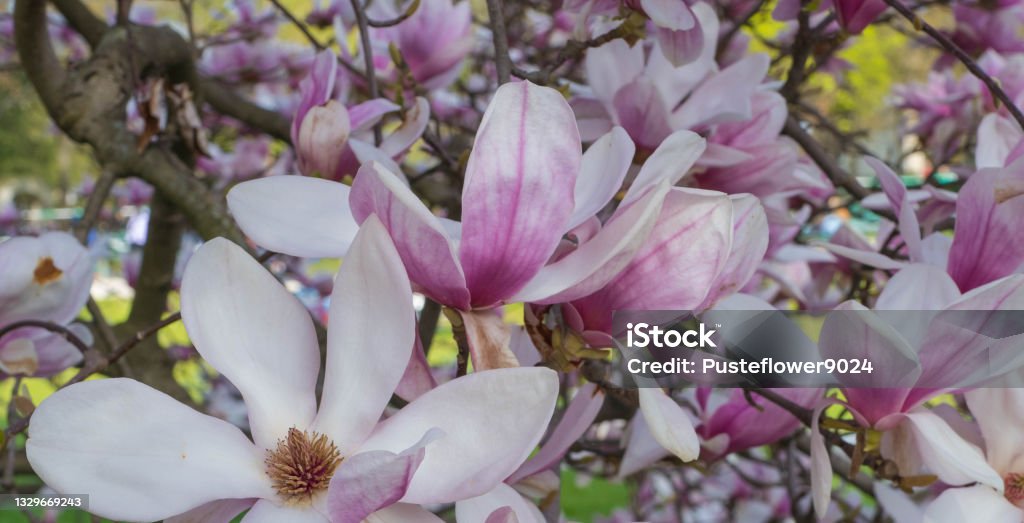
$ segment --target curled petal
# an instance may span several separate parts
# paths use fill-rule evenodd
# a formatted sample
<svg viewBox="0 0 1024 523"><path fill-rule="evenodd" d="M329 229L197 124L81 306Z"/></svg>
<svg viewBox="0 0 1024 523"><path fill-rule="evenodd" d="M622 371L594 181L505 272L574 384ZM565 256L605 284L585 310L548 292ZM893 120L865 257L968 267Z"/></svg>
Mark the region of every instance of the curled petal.
<svg viewBox="0 0 1024 523"><path fill-rule="evenodd" d="M646 422L652 436L660 445L684 462L688 462L696 459L700 451L700 442L690 418L676 402L659 388L639 388L640 409L643 411Z"/></svg>
<svg viewBox="0 0 1024 523"><path fill-rule="evenodd" d="M566 229L573 229L586 221L607 205L618 191L626 175L635 153L635 147L628 135L621 127L614 127L611 131L604 135L591 145L583 155L581 169L574 191L575 208Z"/></svg>

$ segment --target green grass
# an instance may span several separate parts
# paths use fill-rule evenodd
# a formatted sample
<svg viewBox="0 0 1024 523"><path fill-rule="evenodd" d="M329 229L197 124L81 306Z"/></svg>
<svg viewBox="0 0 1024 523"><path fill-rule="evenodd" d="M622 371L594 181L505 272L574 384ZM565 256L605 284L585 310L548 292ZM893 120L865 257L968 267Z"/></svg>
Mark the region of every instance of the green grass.
<svg viewBox="0 0 1024 523"><path fill-rule="evenodd" d="M584 523L590 523L598 516L608 516L616 509L630 506L633 495L633 487L625 483L595 478L588 478L583 481L577 481L579 477L573 470L563 470L561 477L561 504L567 519Z"/></svg>

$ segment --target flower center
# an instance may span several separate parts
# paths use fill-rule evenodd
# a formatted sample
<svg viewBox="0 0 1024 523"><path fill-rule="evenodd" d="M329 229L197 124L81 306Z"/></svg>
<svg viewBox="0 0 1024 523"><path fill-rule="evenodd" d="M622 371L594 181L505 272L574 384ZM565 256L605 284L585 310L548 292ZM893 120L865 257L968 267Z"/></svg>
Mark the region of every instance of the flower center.
<svg viewBox="0 0 1024 523"><path fill-rule="evenodd" d="M63 273L63 272L54 265L52 258L48 257L40 258L34 271L33 276L34 282L41 286L55 281L59 279Z"/></svg>
<svg viewBox="0 0 1024 523"><path fill-rule="evenodd" d="M1024 501L1024 474L1014 473L1010 473L1004 477L1005 497L1011 502L1015 504L1020 504L1021 501Z"/></svg>
<svg viewBox="0 0 1024 523"><path fill-rule="evenodd" d="M268 452L265 460L266 470L274 488L289 504L308 504L315 494L327 488L335 470L342 461L339 450L327 436L316 432L300 431L293 427L288 432L286 437L278 441L276 449Z"/></svg>

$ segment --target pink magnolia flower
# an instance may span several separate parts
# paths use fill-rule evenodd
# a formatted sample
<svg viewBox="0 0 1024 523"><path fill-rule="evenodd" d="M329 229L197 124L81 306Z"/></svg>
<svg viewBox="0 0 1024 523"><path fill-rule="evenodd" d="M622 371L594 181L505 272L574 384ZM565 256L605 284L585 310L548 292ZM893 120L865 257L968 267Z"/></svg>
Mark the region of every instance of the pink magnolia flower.
<svg viewBox="0 0 1024 523"><path fill-rule="evenodd" d="M585 63L587 78L593 91L593 99L582 98L574 102L580 109L586 108L587 119L581 123L583 139L590 140L605 132L613 125L623 126L642 153L649 154L674 131L686 129L702 133L721 123L750 120L753 114L752 98L768 70L768 55L754 53L720 71L713 54L717 45L718 19L711 7L697 3L693 11L700 21L706 46L695 62L676 68L657 51L658 43L649 52L642 43L632 46L620 39L588 51ZM707 154L714 152L714 148L709 148Z"/></svg>
<svg viewBox="0 0 1024 523"><path fill-rule="evenodd" d="M306 309L242 249L220 238L207 243L192 257L182 285L182 314L186 329L200 354L237 387L246 401L252 440L227 422L197 412L130 378L81 382L56 392L36 409L30 426L26 452L33 469L57 492L89 492L91 511L114 520L149 521L175 516L208 522L216 512L231 517L250 506L245 522L359 522L371 516L374 521L438 521L415 504L450 502L483 494L496 486L524 461L543 435L559 392L555 372L540 368L482 371L451 381L421 396L384 421L379 420L411 356L415 329L410 287L398 254L379 220L370 217L355 239L351 252L337 278L330 313L324 393L318 407L315 393L320 357L312 322Z"/></svg>
<svg viewBox="0 0 1024 523"><path fill-rule="evenodd" d="M323 51L317 55L309 76L300 83L301 100L294 117L291 129L291 138L297 154L299 170L308 176L317 176L339 180L347 174L355 174L359 164L371 160L383 161L397 171L392 159L401 155L420 137L429 119L429 105L425 99L417 97L415 106L407 110L402 124L384 138L379 147L373 144L373 127L388 113L399 111L401 107L385 99L379 98L348 108L334 98L335 82L338 77L336 56L331 51Z"/></svg>
<svg viewBox="0 0 1024 523"><path fill-rule="evenodd" d="M1024 309L1024 275L1009 276L961 294L955 282L941 268L925 265L912 265L898 272L887 284L877 300L875 312L854 301L843 302L824 322L818 344L824 358L865 358L873 362L874 371L870 374L840 376L847 407L860 425L882 431L882 454L901 464L901 473L932 473L948 485L961 485L977 481L992 485L1001 483L999 475L984 463L978 449L957 436L952 427L937 414L920 406L926 401L942 393L977 386L1019 368L1023 363L1017 355L1018 336L1003 338L980 335L1000 325L999 311ZM831 484L831 471L822 437L817 430L817 415L827 403L818 406L812 431L812 482L816 510L819 515L826 512ZM915 311L907 315L896 311Z"/></svg>
<svg viewBox="0 0 1024 523"><path fill-rule="evenodd" d="M875 169L890 205L897 214L900 237L906 245L906 253L911 263L925 263L947 270L961 291L966 292L1009 275L1019 273L1024 263L1024 242L1018 240L1017 221L1024 209L1024 159L1018 158L1006 168L984 168L972 175L956 195L955 212L957 218L952 241L940 232L934 232L923 238L918 214L926 216L927 206L915 211L913 199L898 176L882 162L869 158L868 162ZM899 269L907 264L874 252L827 243L826 248L839 255L881 269ZM936 193L936 201L945 196L940 193Z"/></svg>
<svg viewBox="0 0 1024 523"><path fill-rule="evenodd" d="M883 12L887 9L886 3L882 0L833 0L834 7L838 21L841 27L849 33L855 35L859 34L879 16Z"/></svg>
<svg viewBox="0 0 1024 523"><path fill-rule="evenodd" d="M678 67L696 60L705 50L709 43L703 38L701 20L695 13L689 2L682 0L570 0L564 6L565 11L577 15L579 28L585 28L592 16L619 17L621 7L627 7L648 17L655 28L655 36L659 44L658 49L669 62Z"/></svg>
<svg viewBox="0 0 1024 523"><path fill-rule="evenodd" d="M672 179L686 170L703 149L703 140L689 132L680 132L658 162L648 162L613 217L596 232L594 214L605 206L618 190L633 156L633 146L621 128L610 131L583 154L573 112L558 91L520 81L500 87L483 117L466 169L461 223L435 217L396 173L376 161L363 164L352 187L301 177L274 177L241 184L228 194L228 202L242 229L263 247L298 256L344 256L354 224L376 213L388 229L416 288L444 305L463 312L468 324L499 327L488 314L476 315L469 312L518 301L555 303L585 296L604 286L624 267L651 230ZM569 231L578 236L580 247L558 258L557 249ZM476 348L473 355L477 368L487 368ZM488 329L469 328L471 347L476 347L474 334Z"/></svg>
<svg viewBox="0 0 1024 523"><path fill-rule="evenodd" d="M427 2L421 2L413 15L402 22L392 27L371 29L371 37L375 49L374 56L382 59L375 67L379 76L396 80L398 72L389 56L389 44L397 47L416 81L427 89L441 89L451 84L457 78L463 60L473 48L475 40L470 1L462 1L455 3L451 0L434 0ZM376 20L391 20L401 15L400 9L406 2L379 1L371 4L367 14Z"/></svg>
<svg viewBox="0 0 1024 523"><path fill-rule="evenodd" d="M39 320L66 326L73 321L88 299L93 274L92 261L87 250L71 236L62 232L50 232L37 237L16 237L0 243L0 328L24 320ZM14 329L0 339L0 372L6 375L16 374L50 376L83 360L80 351L60 335L37 327ZM81 325L70 325L72 331L87 342L92 341L88 329Z"/></svg>

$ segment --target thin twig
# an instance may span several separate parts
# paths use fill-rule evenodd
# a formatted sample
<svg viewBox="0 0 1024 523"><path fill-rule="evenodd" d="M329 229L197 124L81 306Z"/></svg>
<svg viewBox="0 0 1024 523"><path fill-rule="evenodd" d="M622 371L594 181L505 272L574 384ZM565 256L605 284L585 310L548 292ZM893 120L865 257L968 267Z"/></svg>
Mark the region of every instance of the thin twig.
<svg viewBox="0 0 1024 523"><path fill-rule="evenodd" d="M279 12L280 12L294 25L299 29L310 43L319 51L325 49L325 46L320 43L301 20L300 20L283 5L277 0L271 0L271 2Z"/></svg>
<svg viewBox="0 0 1024 523"><path fill-rule="evenodd" d="M997 81L989 75L961 48L944 34L936 29L921 18L917 14L897 0L885 0L887 4L893 8L914 25L915 29L922 30L936 41L946 50L955 56L970 72L987 86L991 94L1005 106L1021 128L1024 128L1024 115L999 85Z"/></svg>
<svg viewBox="0 0 1024 523"><path fill-rule="evenodd" d="M391 27L399 24L411 17L418 9L420 5L420 0L413 0L407 8L401 14L394 18L386 20L379 21L367 18L367 22L370 27L381 28Z"/></svg>
<svg viewBox="0 0 1024 523"><path fill-rule="evenodd" d="M371 99L375 99L379 97L379 89L376 76L368 22L363 3L359 0L350 0L355 13L360 33L360 40L363 53L365 70L369 93ZM379 146L382 141L382 131L379 121L374 127L374 134L375 144Z"/></svg>
<svg viewBox="0 0 1024 523"><path fill-rule="evenodd" d="M60 335L73 345L84 355L89 351L89 346L67 327L46 321L29 319L15 322L9 324L0 329L0 338L15 330L23 328L40 328Z"/></svg>
<svg viewBox="0 0 1024 523"><path fill-rule="evenodd" d="M509 81L512 69L511 59L510 58L506 24L503 9L502 0L487 0L487 7L492 33L495 56L495 62L499 84L503 84Z"/></svg>

